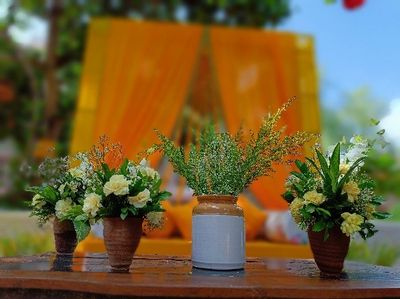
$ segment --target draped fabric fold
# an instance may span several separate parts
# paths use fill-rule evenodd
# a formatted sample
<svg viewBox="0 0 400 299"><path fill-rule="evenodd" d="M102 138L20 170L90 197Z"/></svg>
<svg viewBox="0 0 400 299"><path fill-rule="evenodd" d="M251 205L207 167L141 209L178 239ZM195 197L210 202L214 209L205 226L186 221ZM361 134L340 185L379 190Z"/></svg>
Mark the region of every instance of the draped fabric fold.
<svg viewBox="0 0 400 299"><path fill-rule="evenodd" d="M299 98L283 116L281 124L287 126L286 132L291 133L304 129L315 132L319 132L319 122L318 115L308 115L308 108L312 114L318 109L316 86L311 83L315 79L315 67L308 68L313 60L305 49L312 47L312 41L308 39L303 42L301 55L299 57L298 38L296 34L243 29L211 28L211 41L215 66L220 89L223 112L227 127L230 132L236 132L242 124L246 129L257 130L266 114L274 111L291 97L295 96ZM251 190L262 205L270 209L287 209L287 204L281 198L284 188L284 182L290 170L289 166L275 165L276 172L270 177L262 177L251 186ZM306 75L307 82L303 82Z"/></svg>
<svg viewBox="0 0 400 299"><path fill-rule="evenodd" d="M319 131L319 110L317 98L316 69L314 62L313 43L310 37L295 34L251 29L235 29L219 27L204 27L197 25L182 25L169 23L141 22L123 19L96 19L91 21L88 34L71 146L71 153L89 149L99 136L105 134L115 141L121 142L129 158L133 158L158 140L153 129L157 128L164 134L186 142L192 141L193 136L189 127L200 129L206 117L215 120L233 134L242 126L256 131L266 113L274 111L292 96L299 98L284 116L280 125L286 125L289 133L302 129L315 132ZM284 180L290 170L288 166L276 166L277 171L272 177L262 178L252 186L251 191L262 205L271 209L286 209L288 205L279 197L283 190ZM176 180L170 168L163 167L165 185L175 184L173 188L176 197L186 196L187 190L183 180ZM160 165L160 155L156 155L151 161L153 166Z"/></svg>

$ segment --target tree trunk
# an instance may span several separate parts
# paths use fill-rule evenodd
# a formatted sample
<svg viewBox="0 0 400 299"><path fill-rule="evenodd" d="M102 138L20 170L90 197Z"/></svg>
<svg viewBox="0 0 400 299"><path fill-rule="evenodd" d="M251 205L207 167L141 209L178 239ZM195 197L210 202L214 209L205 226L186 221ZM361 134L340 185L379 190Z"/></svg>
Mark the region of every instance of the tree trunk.
<svg viewBox="0 0 400 299"><path fill-rule="evenodd" d="M58 18L62 11L62 2L57 0L50 0L48 3L48 30L47 53L47 57L45 75L45 95L46 105L45 112L47 136L52 139L56 139L59 135L61 126L60 120L57 118L57 114L59 94L59 83L56 76L57 66L57 52L56 54L58 38Z"/></svg>

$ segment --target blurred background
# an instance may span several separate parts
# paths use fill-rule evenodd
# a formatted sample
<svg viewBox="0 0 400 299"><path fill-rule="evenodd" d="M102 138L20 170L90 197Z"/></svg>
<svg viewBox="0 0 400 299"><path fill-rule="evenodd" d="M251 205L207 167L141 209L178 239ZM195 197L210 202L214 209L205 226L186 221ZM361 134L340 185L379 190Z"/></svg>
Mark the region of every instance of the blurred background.
<svg viewBox="0 0 400 299"><path fill-rule="evenodd" d="M231 132L242 123L249 128L256 126L263 115L292 96L300 98L295 108L285 120L289 131L304 129L320 132L323 146L328 146L354 134L362 134L373 138L377 130L385 130L385 148L373 154L367 166L369 172L377 180L379 192L388 199L384 209L394 214L390 219L377 223L381 233L368 242L354 241L348 258L383 265L396 266L400 265L400 236L400 87L398 80L400 41L398 37L400 3L396 0L320 0L312 1L290 0L206 0L202 1L180 0L163 1L117 0L66 0L62 1L0 0L0 256L30 254L52 250L50 228L37 228L23 202L31 198L24 190L27 184L38 182L35 172L36 167L46 155L63 155L85 149L104 133L122 142L125 147L145 147L155 141L150 135L155 127L184 144L190 141L188 127L200 127L210 117ZM264 181L247 196L258 208L272 211L286 209L276 194L266 192L269 182ZM167 187L185 199L188 190L171 174L167 175ZM283 187L283 174L274 178ZM378 127L371 126L371 119L380 120ZM152 161L162 168L163 162Z"/></svg>

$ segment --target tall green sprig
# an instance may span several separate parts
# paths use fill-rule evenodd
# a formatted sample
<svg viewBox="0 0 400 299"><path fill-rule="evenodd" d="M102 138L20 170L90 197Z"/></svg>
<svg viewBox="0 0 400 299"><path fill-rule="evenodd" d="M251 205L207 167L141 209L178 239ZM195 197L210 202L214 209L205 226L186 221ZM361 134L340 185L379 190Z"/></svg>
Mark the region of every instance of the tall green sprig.
<svg viewBox="0 0 400 299"><path fill-rule="evenodd" d="M214 194L237 195L241 192L259 177L268 175L273 172L273 167L275 163L287 162L287 156L295 154L304 144L312 139L314 135L306 132L297 132L291 135L284 135L284 128L277 128L279 120L295 98L291 99L273 114L267 116L264 120L257 133L250 132L250 138L245 140L241 129L234 135L224 132L217 132L214 125L210 124L200 133L195 144L190 144L186 153L184 147L179 147L171 140L157 131L158 136L161 142L154 146L156 150L162 151L172 164L176 172L186 178L189 187L194 190L195 195Z"/></svg>

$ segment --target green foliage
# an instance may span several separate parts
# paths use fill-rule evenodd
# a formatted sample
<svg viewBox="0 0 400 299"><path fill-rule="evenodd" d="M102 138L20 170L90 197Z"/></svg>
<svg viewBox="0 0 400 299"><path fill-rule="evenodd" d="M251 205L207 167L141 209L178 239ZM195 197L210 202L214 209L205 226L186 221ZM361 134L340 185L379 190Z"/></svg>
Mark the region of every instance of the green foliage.
<svg viewBox="0 0 400 299"><path fill-rule="evenodd" d="M349 252L346 259L353 261L365 262L366 263L390 267L394 265L398 261L400 257L400 250L397 246L386 244L369 244L366 242L359 242L353 241L350 245Z"/></svg>
<svg viewBox="0 0 400 299"><path fill-rule="evenodd" d="M189 152L186 157L184 147L178 147L169 139L158 132L161 144L155 145L155 149L162 151L172 164L176 172L186 178L189 187L193 189L196 195L211 194L237 195L258 178L270 174L273 170L274 163L282 163L289 154L295 154L303 144L311 139L312 134L301 132L290 135L284 136L282 128L277 129L277 123L283 113L291 103L292 99L275 113L266 117L256 135L251 132L249 140L244 141L242 129L234 135L224 132L217 132L212 124L208 125L201 133L196 144L189 144Z"/></svg>
<svg viewBox="0 0 400 299"><path fill-rule="evenodd" d="M31 255L40 254L44 252L54 251L54 242L51 234L40 233L38 234L19 234L15 236L11 237L0 237L0 256L20 256L24 255L28 256Z"/></svg>
<svg viewBox="0 0 400 299"><path fill-rule="evenodd" d="M343 232L349 235L358 232L363 239L369 238L376 232L374 224L368 221L375 219L384 219L388 217L388 213L377 211L376 207L382 204L383 198L374 194L375 184L362 168L373 143L357 136L352 138L349 144L344 143L337 143L330 154L324 155L316 148L314 159L307 158L306 162L296 161L297 171L293 171L286 184L286 192L282 195L285 200L289 202L292 215L302 229L311 229L316 232L324 231L325 239L329 237L329 231L335 226L340 226Z"/></svg>

